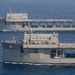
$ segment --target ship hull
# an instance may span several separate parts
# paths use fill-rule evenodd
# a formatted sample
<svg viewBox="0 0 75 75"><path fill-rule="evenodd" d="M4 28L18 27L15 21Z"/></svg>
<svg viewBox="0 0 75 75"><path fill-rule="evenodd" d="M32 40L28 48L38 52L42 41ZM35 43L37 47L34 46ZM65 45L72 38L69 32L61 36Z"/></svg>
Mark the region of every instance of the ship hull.
<svg viewBox="0 0 75 75"><path fill-rule="evenodd" d="M51 64L56 65L64 65L62 64L69 65L73 65L71 64L75 65L75 59L69 58L66 58L62 59L39 59L35 60L29 59L25 59L21 61L15 62L17 61L3 61L3 63L7 63L16 64L33 64L36 65L34 64L47 65Z"/></svg>
<svg viewBox="0 0 75 75"><path fill-rule="evenodd" d="M32 30L35 31L75 31L75 27L32 27ZM1 24L0 27L0 31L28 31L29 29L29 27L28 26L22 27L22 25L5 25Z"/></svg>

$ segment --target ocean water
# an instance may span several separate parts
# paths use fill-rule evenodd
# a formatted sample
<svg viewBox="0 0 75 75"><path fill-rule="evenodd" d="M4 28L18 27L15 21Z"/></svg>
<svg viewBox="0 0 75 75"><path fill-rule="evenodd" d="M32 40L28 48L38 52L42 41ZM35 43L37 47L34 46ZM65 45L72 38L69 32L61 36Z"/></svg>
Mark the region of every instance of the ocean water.
<svg viewBox="0 0 75 75"><path fill-rule="evenodd" d="M22 13L24 12L28 13L29 17L29 18L36 19L40 18L41 19L47 19L45 18L50 19L75 19L75 0L0 0L0 15L4 17L5 17L6 13L10 12L10 7L12 11L13 12L17 13L22 12ZM20 39L23 39L23 34L25 33L21 32L0 32L0 75L75 75L75 66L59 66L55 65L57 66L49 65L23 65L19 64L21 65L17 64L3 64L2 61L2 46L1 41L4 39L12 39L13 35L16 39L22 40ZM65 32L67 31L64 32L60 31L62 32L58 32L59 36L59 41L62 42L75 42L75 31L71 31L67 32L69 31Z"/></svg>

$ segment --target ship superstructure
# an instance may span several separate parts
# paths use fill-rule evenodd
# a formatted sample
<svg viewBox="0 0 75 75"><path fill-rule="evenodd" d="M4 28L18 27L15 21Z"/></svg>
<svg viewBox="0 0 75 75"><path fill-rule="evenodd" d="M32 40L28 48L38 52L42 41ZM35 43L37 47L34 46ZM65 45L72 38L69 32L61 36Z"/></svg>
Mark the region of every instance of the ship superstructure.
<svg viewBox="0 0 75 75"><path fill-rule="evenodd" d="M6 22L22 22L26 20L28 20L28 15L25 13L9 13L11 14L7 13L6 20Z"/></svg>
<svg viewBox="0 0 75 75"><path fill-rule="evenodd" d="M18 40L12 39L14 40L4 40L2 41L3 55L3 62L6 63L15 63L22 64L26 63L41 64L75 64L75 56L71 57L70 57L71 55L66 54L65 51L67 49L75 49L75 43L60 43L58 38L58 34L57 33L45 34L36 33L38 34L31 33L33 32L30 30L29 34L25 32L24 35L24 39L20 41Z"/></svg>

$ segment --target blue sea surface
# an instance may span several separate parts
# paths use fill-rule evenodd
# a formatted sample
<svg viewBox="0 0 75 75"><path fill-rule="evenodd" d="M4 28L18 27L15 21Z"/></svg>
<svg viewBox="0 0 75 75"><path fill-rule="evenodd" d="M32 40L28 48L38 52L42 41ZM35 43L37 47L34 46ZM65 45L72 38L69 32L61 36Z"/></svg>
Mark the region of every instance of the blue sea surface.
<svg viewBox="0 0 75 75"><path fill-rule="evenodd" d="M35 65L37 66L33 65L17 65L13 64L15 65L9 64L1 64L0 67L1 68L0 71L0 75L74 75L75 71L75 66L50 66L48 65L49 66L39 65L41 66Z"/></svg>
<svg viewBox="0 0 75 75"><path fill-rule="evenodd" d="M10 7L12 11L12 12L17 13L28 13L29 17L29 18L36 19L47 19L45 18L50 19L74 19L75 21L75 0L0 0L0 15L4 17L5 17L6 14L10 12ZM57 66L49 65L25 65L19 64L21 65L17 64L3 64L2 61L2 45L1 41L5 39L12 39L12 37L14 37L19 40L22 40L23 38L23 34L25 33L21 32L0 32L0 75L75 75L75 66L59 66L55 65ZM75 31L67 31L61 32L63 31L59 32L58 31L59 37L59 41L62 42L73 42L74 44L75 40Z"/></svg>

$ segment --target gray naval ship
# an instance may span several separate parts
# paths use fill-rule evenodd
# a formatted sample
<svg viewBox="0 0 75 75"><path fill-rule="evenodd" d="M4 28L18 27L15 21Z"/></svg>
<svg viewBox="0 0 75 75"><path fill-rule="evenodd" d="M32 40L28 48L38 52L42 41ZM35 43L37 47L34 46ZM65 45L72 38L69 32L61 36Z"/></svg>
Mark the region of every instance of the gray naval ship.
<svg viewBox="0 0 75 75"><path fill-rule="evenodd" d="M0 17L0 31L28 31L29 27L32 27L33 29L33 31L75 31L75 20L71 19L28 19L28 14L26 13L14 13L10 12L12 13L7 13L7 14L5 18Z"/></svg>
<svg viewBox="0 0 75 75"><path fill-rule="evenodd" d="M22 40L18 40L14 39L10 40L3 40L2 43L3 59L2 57L3 63L21 64L75 64L75 54L68 54L64 52L68 49L69 51L69 49L71 50L75 49L75 43L60 43L58 37L58 33L50 33L50 34L36 33L38 34L32 33L31 29L29 33L26 33L25 31L24 35L24 39Z"/></svg>

